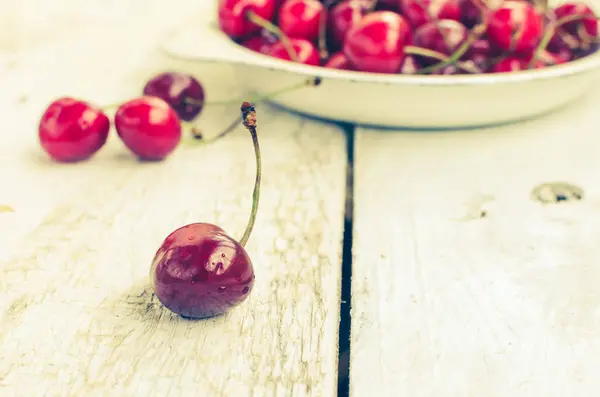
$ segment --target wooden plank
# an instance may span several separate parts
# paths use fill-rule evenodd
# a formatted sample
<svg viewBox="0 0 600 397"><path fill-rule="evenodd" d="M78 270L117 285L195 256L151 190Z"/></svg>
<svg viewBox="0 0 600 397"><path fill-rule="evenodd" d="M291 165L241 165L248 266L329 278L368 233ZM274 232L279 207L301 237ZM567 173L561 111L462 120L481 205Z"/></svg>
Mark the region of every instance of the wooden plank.
<svg viewBox="0 0 600 397"><path fill-rule="evenodd" d="M0 396L332 396L336 389L337 341L341 252L346 168L345 137L338 127L290 115L264 106L257 106L264 169L261 202L256 228L247 246L258 276L251 299L226 316L204 321L186 321L166 311L153 297L148 285L149 264L161 241L175 228L195 220L218 224L234 236L241 236L250 208L255 166L250 136L242 129L211 145L182 147L165 163L141 164L132 159L113 133L107 146L89 162L75 165L53 164L40 154L35 137L36 122L45 104L54 96L68 94L106 103L138 94L144 80L158 70L182 69L198 71L211 99L218 100L236 96L235 77L227 67L202 68L166 60L148 50L149 42L134 42L145 35L119 36L129 26L84 30L61 41L53 41L21 55L10 73L0 78L4 85L0 115L8 127L0 130L0 204L12 207L15 211L0 213L0 318ZM208 107L200 123L206 135L216 133L239 114L238 102L230 107Z"/></svg>
<svg viewBox="0 0 600 397"><path fill-rule="evenodd" d="M593 396L600 387L597 369L600 365L600 244L600 185L598 181L600 136L598 132L600 95L599 90L570 107L540 119L502 127L452 132L401 132L358 130L356 139L355 180L354 257L352 284L351 396L472 397ZM529 197L535 186L552 181L568 182L584 189L584 199L545 205Z"/></svg>

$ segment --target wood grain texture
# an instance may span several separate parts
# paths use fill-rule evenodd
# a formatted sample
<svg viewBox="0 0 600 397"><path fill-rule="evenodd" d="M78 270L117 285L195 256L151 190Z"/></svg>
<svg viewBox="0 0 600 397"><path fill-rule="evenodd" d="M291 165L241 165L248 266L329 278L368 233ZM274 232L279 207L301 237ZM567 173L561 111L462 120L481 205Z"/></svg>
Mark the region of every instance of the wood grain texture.
<svg viewBox="0 0 600 397"><path fill-rule="evenodd" d="M600 363L600 244L599 132L599 90L569 108L540 119L502 127L457 132L398 132L363 130L357 132L355 166L355 201L351 360L351 396L472 397L588 397L598 394L600 379L597 374ZM572 183L584 189L584 199L545 205L531 199L530 192L539 184L557 181Z"/></svg>
<svg viewBox="0 0 600 397"><path fill-rule="evenodd" d="M234 72L222 65L204 68L167 60L149 51L159 36L152 21L141 18L136 28L118 23L82 28L77 33L19 52L14 58L15 64L0 76L4 89L0 102L0 115L5 127L0 132L0 205L14 209L0 214L0 396L25 396L330 396L335 394L339 311L339 291L346 166L345 137L337 127L303 119L261 105L257 106L264 170L261 203L255 230L247 246L258 276L251 299L228 315L205 321L185 321L162 308L148 287L149 263L162 240L174 229L189 222L204 221L218 224L235 237L241 237L250 210L255 168L251 139L241 126L233 135L208 146L183 146L164 163L136 163L113 134L107 146L89 162L75 165L53 164L37 148L36 125L43 108L53 97L69 94L105 104L139 94L144 80L155 72L170 69L192 70L200 75L211 99L220 100L237 96ZM239 103L228 107L209 107L199 120L205 135L215 134L239 114Z"/></svg>

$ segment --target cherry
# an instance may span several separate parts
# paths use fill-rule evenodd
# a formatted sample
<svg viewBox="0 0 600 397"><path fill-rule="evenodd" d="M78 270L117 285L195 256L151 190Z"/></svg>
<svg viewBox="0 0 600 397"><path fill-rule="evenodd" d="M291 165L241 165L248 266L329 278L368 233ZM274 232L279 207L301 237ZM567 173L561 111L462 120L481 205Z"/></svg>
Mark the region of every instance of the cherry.
<svg viewBox="0 0 600 397"><path fill-rule="evenodd" d="M282 32L290 38L294 38L305 39L314 43L318 38L319 34L319 23L322 13L326 12L325 7L318 0L286 0L281 6L278 15L278 25Z"/></svg>
<svg viewBox="0 0 600 397"><path fill-rule="evenodd" d="M352 71L354 68L343 52L339 52L334 54L333 54L325 64L324 67L335 69L346 70Z"/></svg>
<svg viewBox="0 0 600 397"><path fill-rule="evenodd" d="M347 33L350 28L359 21L369 12L371 4L371 0L348 0L337 4L332 8L329 14L329 19L328 23L329 27L331 45L333 49L337 50L342 48Z"/></svg>
<svg viewBox="0 0 600 397"><path fill-rule="evenodd" d="M348 31L343 51L350 61L359 71L378 73L397 73L400 69L404 56L404 46L410 44L412 39L412 34L409 23L401 16L389 11L376 11L365 16Z"/></svg>
<svg viewBox="0 0 600 397"><path fill-rule="evenodd" d="M521 55L529 55L536 47L539 43L543 34L544 25L542 15L530 4L524 1L508 0L503 2L501 6L490 13L488 21L487 35L491 43L499 49L503 51L511 51Z"/></svg>
<svg viewBox="0 0 600 397"><path fill-rule="evenodd" d="M459 47L464 43L467 38L468 32L467 28L458 21L447 19L429 22L416 29L414 35L414 44L419 47L425 48L437 52L446 56L449 56L456 52ZM439 62L434 59L425 57L419 57L420 62L427 65Z"/></svg>
<svg viewBox="0 0 600 397"><path fill-rule="evenodd" d="M163 100L157 97L149 96L143 96L131 100L121 105L118 109L115 116L115 126L119 136L126 146L130 150L141 160L152 161L164 160L177 146L181 138L181 124L176 112Z"/></svg>
<svg viewBox="0 0 600 397"><path fill-rule="evenodd" d="M290 42L297 59L295 61L308 65L319 66L320 64L320 59L318 51L314 45L309 41L302 39L290 39ZM288 50L283 42L278 42L272 46L269 55L281 59L291 61L291 58Z"/></svg>
<svg viewBox="0 0 600 397"><path fill-rule="evenodd" d="M460 0L400 0L402 13L409 22L415 29L426 23L437 20L446 19L459 21L461 20L462 12Z"/></svg>
<svg viewBox="0 0 600 397"><path fill-rule="evenodd" d="M94 154L106 143L110 127L110 122L107 116L99 109L94 107L86 102L69 97L64 97L55 100L49 105L43 114L39 123L38 130L40 144L50 157L59 162L75 162L88 159Z"/></svg>
<svg viewBox="0 0 600 397"><path fill-rule="evenodd" d="M525 59L514 57L516 56L508 56L491 67L491 71L495 73L503 73L510 72L521 71L529 69L529 61ZM546 66L539 61L536 61L535 68L540 68Z"/></svg>
<svg viewBox="0 0 600 397"><path fill-rule="evenodd" d="M419 70L420 66L417 61L414 55L408 55L404 57L404 58L400 71L401 74L414 74Z"/></svg>
<svg viewBox="0 0 600 397"><path fill-rule="evenodd" d="M211 317L223 314L246 300L252 290L255 278L253 266L249 256L244 248L250 236L256 217L259 202L261 175L261 161L259 145L256 130L256 114L254 108L245 101L242 106L243 124L251 133L255 151L257 170L251 215L243 237L238 242L216 225L204 223L193 223L177 229L166 238L158 250L152 262L150 276L155 293L160 302L169 310L184 317L199 319Z"/></svg>
<svg viewBox="0 0 600 397"><path fill-rule="evenodd" d="M175 111L181 120L187 121L191 121L200 114L204 105L205 95L203 87L197 79L188 74L173 72L164 72L154 77L147 82L143 90L143 95L159 97L168 103Z"/></svg>
<svg viewBox="0 0 600 397"><path fill-rule="evenodd" d="M270 20L274 17L276 5L274 0L220 0L218 7L218 22L221 30L229 36L233 38L241 38L259 32L261 27L248 18L248 14L251 13L265 20Z"/></svg>

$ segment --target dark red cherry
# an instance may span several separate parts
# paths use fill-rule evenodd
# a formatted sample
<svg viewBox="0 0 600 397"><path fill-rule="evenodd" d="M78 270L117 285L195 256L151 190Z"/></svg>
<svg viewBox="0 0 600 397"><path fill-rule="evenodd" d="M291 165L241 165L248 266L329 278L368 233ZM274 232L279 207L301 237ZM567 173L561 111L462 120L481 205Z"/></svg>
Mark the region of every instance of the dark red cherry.
<svg viewBox="0 0 600 397"><path fill-rule="evenodd" d="M316 41L319 35L319 27L321 14L326 12L325 7L318 0L285 0L281 6L278 13L278 26L284 34L291 38L305 39L314 42Z"/></svg>
<svg viewBox="0 0 600 397"><path fill-rule="evenodd" d="M388 11L376 11L365 16L348 31L343 51L350 61L359 71L378 73L397 73L400 69L404 56L404 47L412 42L412 34L410 26L406 20L398 14Z"/></svg>
<svg viewBox="0 0 600 397"><path fill-rule="evenodd" d="M329 14L329 30L331 45L336 50L341 49L345 41L346 35L350 28L364 17L368 13L371 1L372 0L348 0L337 4L332 8Z"/></svg>
<svg viewBox="0 0 600 397"><path fill-rule="evenodd" d="M118 109L115 116L115 125L118 135L124 143L140 160L157 161L166 158L179 144L181 137L181 128L180 121L175 111L163 100L157 97L143 96L129 101L121 105Z"/></svg>
<svg viewBox="0 0 600 397"><path fill-rule="evenodd" d="M261 31L261 27L249 21L246 14L252 12L264 19L270 20L274 17L275 11L275 4L274 0L220 0L218 7L218 21L220 29L229 36L233 38L242 38Z"/></svg>
<svg viewBox="0 0 600 397"><path fill-rule="evenodd" d="M297 59L299 63L316 66L320 66L320 60L318 51L314 45L309 41L302 39L290 39L290 41L298 59ZM269 55L284 60L292 60L283 42L278 42L272 46Z"/></svg>
<svg viewBox="0 0 600 397"><path fill-rule="evenodd" d="M401 74L415 74L420 68L420 66L415 57L411 55L406 55L404 58L400 71Z"/></svg>
<svg viewBox="0 0 600 397"><path fill-rule="evenodd" d="M510 72L523 71L529 69L529 61L524 59L518 58L513 56L509 56L500 61L491 67L491 72L496 73L505 73ZM545 66L542 62L538 60L535 65L535 69L541 68Z"/></svg>
<svg viewBox="0 0 600 397"><path fill-rule="evenodd" d="M268 54L270 52L272 45L267 39L260 35L259 36L255 36L248 39L242 42L241 45L253 51L264 54Z"/></svg>
<svg viewBox="0 0 600 397"><path fill-rule="evenodd" d="M398 0L400 1L402 13L411 25L416 28L426 23L442 19L461 21L462 12L460 0Z"/></svg>
<svg viewBox="0 0 600 397"><path fill-rule="evenodd" d="M196 318L206 318L222 314L246 300L253 287L255 278L253 267L250 259L244 248L235 240L226 234L220 227L205 223L193 223L177 229L168 236L158 250L152 263L150 276L155 293L160 302L170 310L185 317Z"/></svg>
<svg viewBox="0 0 600 397"><path fill-rule="evenodd" d="M350 71L355 70L346 56L343 52L339 52L332 55L327 61L324 66L325 67L335 69L344 70L348 70Z"/></svg>
<svg viewBox="0 0 600 397"><path fill-rule="evenodd" d="M468 29L458 21L452 20L440 20L426 23L415 30L414 37L414 46L421 47L435 51L447 56L451 55L464 43L467 38L468 33ZM425 65L440 62L436 59L420 57L419 61Z"/></svg>
<svg viewBox="0 0 600 397"><path fill-rule="evenodd" d="M487 35L491 43L499 49L503 51L512 51L525 56L529 55L538 45L544 32L543 16L530 4L524 1L508 0L503 2L501 6L491 12L488 21Z"/></svg>
<svg viewBox="0 0 600 397"><path fill-rule="evenodd" d="M99 109L83 101L68 97L63 97L52 102L42 115L38 128L39 140L42 147L50 157L59 162L75 162L88 159L102 147L107 140L110 127L110 122L107 116Z"/></svg>
<svg viewBox="0 0 600 397"><path fill-rule="evenodd" d="M158 75L148 81L143 90L143 94L147 96L156 96L166 101L176 112L181 120L187 121L191 121L199 115L203 108L205 97L204 89L198 80L189 74L174 72L166 72Z"/></svg>

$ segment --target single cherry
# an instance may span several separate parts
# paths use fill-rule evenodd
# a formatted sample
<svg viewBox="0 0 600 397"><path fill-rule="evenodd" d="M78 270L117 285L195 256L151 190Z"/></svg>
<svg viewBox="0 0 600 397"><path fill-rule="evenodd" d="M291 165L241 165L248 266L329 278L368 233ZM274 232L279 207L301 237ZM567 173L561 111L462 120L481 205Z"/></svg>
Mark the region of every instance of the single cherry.
<svg viewBox="0 0 600 397"><path fill-rule="evenodd" d="M318 51L314 45L309 41L302 39L289 39L290 43L297 58L297 62L309 65L318 66L320 65L320 60ZM290 61L291 59L289 52L282 40L272 46L269 55L281 59Z"/></svg>
<svg viewBox="0 0 600 397"><path fill-rule="evenodd" d="M334 50L338 50L342 48L345 41L346 35L350 28L364 17L370 10L371 0L348 0L337 4L332 8L329 14L328 23L331 46Z"/></svg>
<svg viewBox="0 0 600 397"><path fill-rule="evenodd" d="M143 90L143 95L159 97L168 103L175 111L181 120L187 121L191 121L199 115L203 108L205 99L204 89L198 80L189 74L174 72L164 72L154 77L148 81Z"/></svg>
<svg viewBox="0 0 600 397"><path fill-rule="evenodd" d="M426 23L442 19L461 21L462 12L460 0L400 0L402 13L414 29L419 27Z"/></svg>
<svg viewBox="0 0 600 397"><path fill-rule="evenodd" d="M242 106L243 124L250 131L254 145L257 169L251 215L243 237L238 242L216 225L204 223L195 223L184 226L176 230L169 235L158 250L152 262L150 276L155 293L160 302L169 310L184 317L199 319L211 317L223 314L246 300L253 288L255 276L251 260L244 247L248 240L255 222L259 202L261 175L261 161L259 145L256 130L256 114L254 108L246 102Z"/></svg>
<svg viewBox="0 0 600 397"><path fill-rule="evenodd" d="M262 27L253 22L247 15L251 13L265 20L272 20L275 14L276 5L274 0L220 0L218 7L218 21L220 29L229 36L233 38L241 38L259 32Z"/></svg>
<svg viewBox="0 0 600 397"><path fill-rule="evenodd" d="M181 128L180 121L176 113L167 102L157 97L149 96L143 96L129 101L121 105L118 109L115 116L115 125L118 135L124 143L140 160L153 161L163 160L177 147L181 138Z"/></svg>
<svg viewBox="0 0 600 397"><path fill-rule="evenodd" d="M295 38L304 39L312 42L316 41L319 35L319 23L322 13L326 13L325 7L318 0L285 0L281 6L278 13L278 25L282 32L291 38Z"/></svg>
<svg viewBox="0 0 600 397"><path fill-rule="evenodd" d="M414 35L414 44L418 47L420 47L435 51L445 56L449 56L456 52L459 47L464 43L467 38L468 33L468 29L458 21L447 19L429 22L416 29ZM429 65L439 62L438 60L426 57L419 57L419 61L425 65Z"/></svg>
<svg viewBox="0 0 600 397"><path fill-rule="evenodd" d="M339 52L332 55L327 61L324 66L325 67L335 69L344 70L348 70L350 71L355 70L354 68L343 52Z"/></svg>
<svg viewBox="0 0 600 397"><path fill-rule="evenodd" d="M412 42L412 34L410 26L406 20L398 14L388 11L376 11L365 16L348 31L343 51L350 61L359 71L378 73L397 73L400 69L404 56L404 47Z"/></svg>
<svg viewBox="0 0 600 397"><path fill-rule="evenodd" d="M540 41L544 32L543 16L530 4L524 1L512 0L507 0L502 3L500 7L492 11L488 19L487 35L491 43L497 47L500 51L510 51L522 55L527 56L536 48Z"/></svg>
<svg viewBox="0 0 600 397"><path fill-rule="evenodd" d="M52 102L42 115L38 128L39 139L42 147L54 160L61 162L75 162L88 159L94 154L106 143L110 127L110 122L107 116L99 109L86 102L69 97L63 97Z"/></svg>

